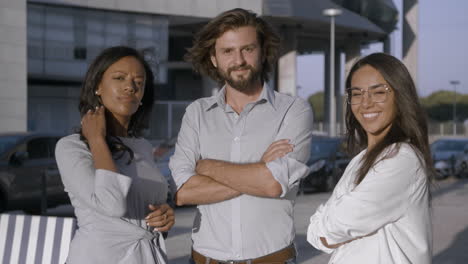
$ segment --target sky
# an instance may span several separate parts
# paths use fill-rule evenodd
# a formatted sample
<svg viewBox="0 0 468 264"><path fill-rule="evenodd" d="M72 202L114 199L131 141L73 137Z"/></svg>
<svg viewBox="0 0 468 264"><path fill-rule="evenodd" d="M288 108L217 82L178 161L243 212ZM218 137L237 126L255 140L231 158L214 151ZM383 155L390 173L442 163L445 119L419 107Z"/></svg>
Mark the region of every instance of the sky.
<svg viewBox="0 0 468 264"><path fill-rule="evenodd" d="M443 90L453 91L454 87L450 84L450 80L457 80L461 83L456 88L458 93L468 94L468 0L420 0L419 5L419 25L418 35L419 39L418 48L418 92L420 96L427 96L436 91ZM323 54L310 54L298 56L298 74L297 78L298 86L298 95L305 98L314 93L323 90L324 83ZM396 29L391 35L391 51L394 56L401 59L402 55L401 13L403 0L392 0L400 11L400 19ZM377 43L361 50L363 56L375 52L381 52L383 47L381 43ZM315 74L309 73L312 68ZM342 76L342 84L345 76Z"/></svg>

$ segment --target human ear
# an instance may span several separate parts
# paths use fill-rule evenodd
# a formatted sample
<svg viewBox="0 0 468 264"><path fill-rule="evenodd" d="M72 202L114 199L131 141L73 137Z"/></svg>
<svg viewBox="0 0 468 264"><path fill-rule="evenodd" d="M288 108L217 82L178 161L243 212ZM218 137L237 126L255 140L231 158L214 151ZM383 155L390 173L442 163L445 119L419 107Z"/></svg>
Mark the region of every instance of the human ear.
<svg viewBox="0 0 468 264"><path fill-rule="evenodd" d="M217 68L217 63L215 55L211 55L211 57L210 58L212 63L215 68Z"/></svg>

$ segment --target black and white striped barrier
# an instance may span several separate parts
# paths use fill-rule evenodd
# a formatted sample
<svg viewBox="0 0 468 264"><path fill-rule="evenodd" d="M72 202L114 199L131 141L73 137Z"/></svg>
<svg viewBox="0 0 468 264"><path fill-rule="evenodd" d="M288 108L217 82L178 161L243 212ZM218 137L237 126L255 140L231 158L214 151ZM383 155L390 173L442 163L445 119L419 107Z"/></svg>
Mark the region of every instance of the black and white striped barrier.
<svg viewBox="0 0 468 264"><path fill-rule="evenodd" d="M68 254L70 242L76 229L76 219L69 217L37 216L31 215L0 214L0 263L5 264L64 264Z"/></svg>

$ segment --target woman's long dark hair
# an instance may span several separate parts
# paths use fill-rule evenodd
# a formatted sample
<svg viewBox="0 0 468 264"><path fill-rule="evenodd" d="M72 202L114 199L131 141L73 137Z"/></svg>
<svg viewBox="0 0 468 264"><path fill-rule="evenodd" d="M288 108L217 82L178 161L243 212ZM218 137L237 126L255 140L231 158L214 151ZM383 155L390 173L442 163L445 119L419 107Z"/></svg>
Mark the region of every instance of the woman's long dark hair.
<svg viewBox="0 0 468 264"><path fill-rule="evenodd" d="M394 99L396 110L396 116L389 131L384 138L365 154L355 182L359 184L374 165L385 149L391 145L396 143L399 148L399 143L408 142L416 152L428 178L428 182L432 182L435 170L434 169L428 139L428 135L427 116L419 101L415 85L407 69L402 62L390 55L382 53L374 53L363 58L356 62L351 69L346 80L346 88L351 87L351 81L355 72L364 66L370 66L379 72L390 86L394 95ZM367 147L367 134L352 112L350 104L347 104L346 111L346 122L347 130L346 134L348 151L355 154L359 151ZM384 157L379 160L386 159Z"/></svg>
<svg viewBox="0 0 468 264"><path fill-rule="evenodd" d="M105 49L98 55L90 65L81 88L79 106L80 116L83 117L89 109L94 109L98 106L102 105L100 97L95 94L106 70L113 64L124 57L130 56L135 58L143 65L145 72L145 81L144 94L141 101L142 105L138 109L131 117L127 132L129 137L141 137L144 129L148 128L150 115L152 111L154 100L154 75L151 68L145 59L143 55L136 50L132 48L124 46L117 46ZM129 152L130 157L129 163L133 158L133 151L127 146L111 131L107 130L106 140L113 155L120 152L120 158L125 152ZM80 128L79 130L80 138L87 143Z"/></svg>

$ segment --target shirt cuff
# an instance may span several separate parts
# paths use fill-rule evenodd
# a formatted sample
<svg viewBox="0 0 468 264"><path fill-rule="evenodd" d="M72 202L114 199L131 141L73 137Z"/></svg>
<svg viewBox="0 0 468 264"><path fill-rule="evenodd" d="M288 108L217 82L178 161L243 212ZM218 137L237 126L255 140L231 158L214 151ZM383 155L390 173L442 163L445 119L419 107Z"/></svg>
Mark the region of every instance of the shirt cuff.
<svg viewBox="0 0 468 264"><path fill-rule="evenodd" d="M281 185L282 189L282 193L280 197L284 197L293 186L298 183L301 178L305 176L309 172L309 168L304 164L294 159L286 157L282 157L266 163L266 166L270 171L275 180Z"/></svg>
<svg viewBox="0 0 468 264"><path fill-rule="evenodd" d="M321 225L321 219L323 215L317 211L310 219L310 223L307 232L307 240L311 245L320 250L328 254L330 254L335 250L329 248L324 245L320 239L320 237L326 237L323 229L323 225Z"/></svg>
<svg viewBox="0 0 468 264"><path fill-rule="evenodd" d="M192 170L179 170L181 171L174 172L172 175L173 178L177 189L177 191L193 176L197 174Z"/></svg>

